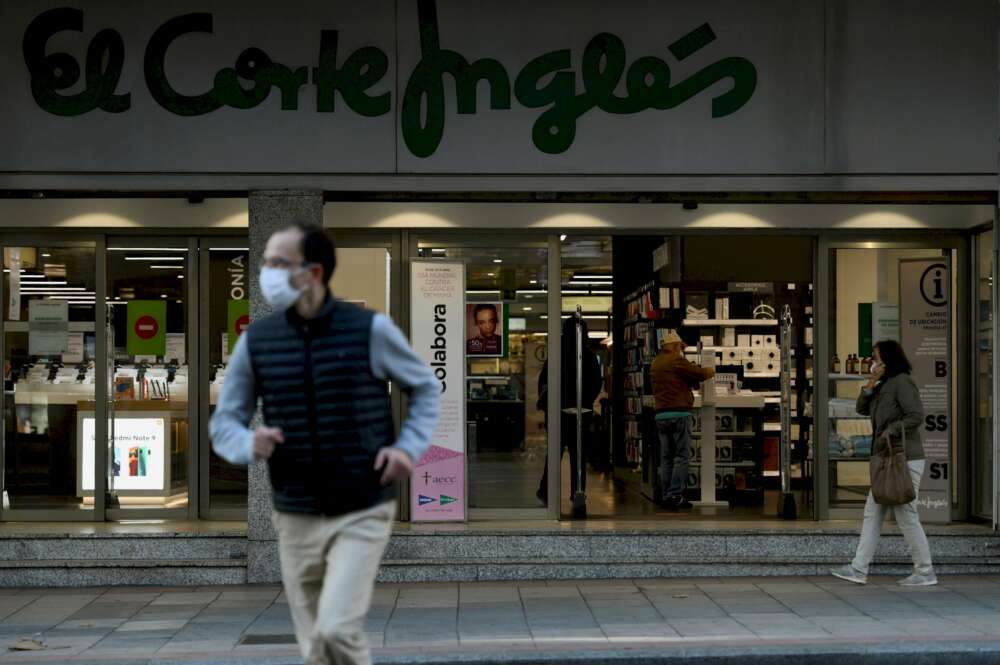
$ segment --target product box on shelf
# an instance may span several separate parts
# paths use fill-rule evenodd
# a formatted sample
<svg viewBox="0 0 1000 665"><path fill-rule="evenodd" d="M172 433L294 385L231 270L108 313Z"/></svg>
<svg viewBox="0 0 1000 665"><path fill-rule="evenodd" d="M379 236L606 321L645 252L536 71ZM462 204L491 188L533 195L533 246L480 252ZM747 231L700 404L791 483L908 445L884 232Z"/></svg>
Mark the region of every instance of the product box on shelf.
<svg viewBox="0 0 1000 665"><path fill-rule="evenodd" d="M705 320L709 319L709 297L708 293L702 292L689 292L686 296L686 318L694 320Z"/></svg>

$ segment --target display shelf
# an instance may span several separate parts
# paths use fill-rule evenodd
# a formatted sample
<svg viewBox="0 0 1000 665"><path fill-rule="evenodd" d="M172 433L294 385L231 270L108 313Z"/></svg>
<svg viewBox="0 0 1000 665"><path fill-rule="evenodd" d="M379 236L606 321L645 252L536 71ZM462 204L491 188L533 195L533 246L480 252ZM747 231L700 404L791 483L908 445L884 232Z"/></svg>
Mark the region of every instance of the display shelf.
<svg viewBox="0 0 1000 665"><path fill-rule="evenodd" d="M772 319L731 319L727 320L717 319L684 319L682 325L689 327L778 327L779 321Z"/></svg>
<svg viewBox="0 0 1000 665"><path fill-rule="evenodd" d="M832 373L828 375L830 380L841 381L868 381L870 377L866 375L839 373Z"/></svg>
<svg viewBox="0 0 1000 665"><path fill-rule="evenodd" d="M715 439L723 439L725 440L742 438L743 439L752 439L757 437L756 432L719 432L717 431L715 435ZM692 438L702 438L702 432L692 432Z"/></svg>

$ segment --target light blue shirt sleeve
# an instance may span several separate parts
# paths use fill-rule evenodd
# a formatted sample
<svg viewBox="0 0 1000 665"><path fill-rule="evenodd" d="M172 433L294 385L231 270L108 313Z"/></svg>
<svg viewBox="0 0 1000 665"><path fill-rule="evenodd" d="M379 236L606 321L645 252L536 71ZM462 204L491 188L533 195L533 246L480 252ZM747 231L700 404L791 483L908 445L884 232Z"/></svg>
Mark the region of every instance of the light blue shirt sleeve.
<svg viewBox="0 0 1000 665"><path fill-rule="evenodd" d="M246 335L241 335L235 345L227 366L222 389L214 412L209 423L209 432L213 449L218 455L230 463L237 465L248 465L254 461L253 448L253 433L249 426L257 407L253 373Z"/></svg>
<svg viewBox="0 0 1000 665"><path fill-rule="evenodd" d="M401 428L395 447L405 452L414 463L418 462L428 449L438 418L440 407L440 386L429 365L415 353L402 331L384 314L376 314L373 321L370 348L372 371L377 378L391 381L409 394L408 411Z"/></svg>

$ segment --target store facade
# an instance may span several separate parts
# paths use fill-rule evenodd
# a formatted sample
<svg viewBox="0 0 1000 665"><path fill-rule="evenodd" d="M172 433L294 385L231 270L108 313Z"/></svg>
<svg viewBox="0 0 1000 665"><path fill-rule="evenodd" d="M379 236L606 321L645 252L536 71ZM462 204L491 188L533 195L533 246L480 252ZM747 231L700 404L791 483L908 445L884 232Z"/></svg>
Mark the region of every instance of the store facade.
<svg viewBox="0 0 1000 665"><path fill-rule="evenodd" d="M926 392L936 398L926 434L935 440L932 491L925 508L935 521L996 520L995 341L997 54L995 4L975 1L960 16L934 3L769 3L766 11L735 2L672 6L640 1L626 11L601 4L424 2L405 7L380 1L355 14L304 1L292 7L241 3L123 12L111 2L84 2L77 11L9 2L0 12L0 72L16 83L0 105L0 243L4 247L3 346L7 370L2 521L247 520L252 539L270 540L263 470L230 468L211 453L206 424L222 382L230 343L260 308L254 276L266 233L295 217L325 223L342 248L336 293L388 313L409 331L421 321L411 305L415 261L463 264L467 330L476 326L477 305L491 306L506 342L502 352L463 355L465 491L469 520L556 519L568 514L571 467L563 461L564 419L544 416L561 410L561 382L542 392L538 376L563 374L562 320L581 306L605 384L588 431L589 517L658 519L654 439L644 428L643 354L663 328L679 329L694 351L702 344L754 394L752 407L715 407L714 454L691 469L692 499L711 497L703 516L775 517L779 371L772 367L783 306L791 309L796 342L792 480L800 520L857 516L866 485L864 428L846 409L877 333L925 339L933 350ZM905 322L931 318L911 311L915 265L944 266L934 311L941 315L934 335ZM909 19L886 33L875 28L904 13Z"/></svg>

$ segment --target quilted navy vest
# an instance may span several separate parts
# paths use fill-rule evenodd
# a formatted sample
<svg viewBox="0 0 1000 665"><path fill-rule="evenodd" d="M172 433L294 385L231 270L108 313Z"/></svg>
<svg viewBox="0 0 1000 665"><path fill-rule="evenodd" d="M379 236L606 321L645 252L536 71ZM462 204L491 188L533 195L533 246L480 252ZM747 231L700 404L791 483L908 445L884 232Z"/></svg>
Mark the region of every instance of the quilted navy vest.
<svg viewBox="0 0 1000 665"><path fill-rule="evenodd" d="M268 463L275 510L284 512L338 515L371 507L396 496L394 486L383 487L373 464L380 448L394 444L394 431L387 382L372 375L370 345L373 312L329 298L315 319L305 320L293 308L256 321L245 331L265 424L283 429L284 443L278 444Z"/></svg>

